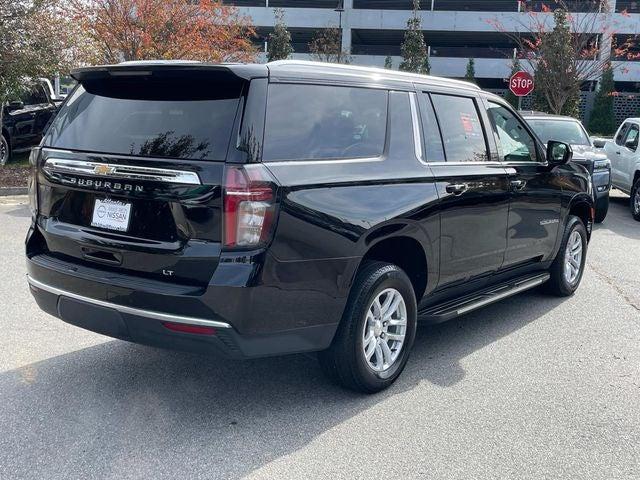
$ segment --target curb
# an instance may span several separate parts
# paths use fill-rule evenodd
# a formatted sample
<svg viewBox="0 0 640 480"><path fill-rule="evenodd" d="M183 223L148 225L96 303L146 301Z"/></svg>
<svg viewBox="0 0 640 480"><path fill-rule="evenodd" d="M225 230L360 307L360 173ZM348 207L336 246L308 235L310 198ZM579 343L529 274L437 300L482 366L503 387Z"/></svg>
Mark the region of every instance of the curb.
<svg viewBox="0 0 640 480"><path fill-rule="evenodd" d="M28 194L28 187L0 187L0 197L5 196L24 195Z"/></svg>

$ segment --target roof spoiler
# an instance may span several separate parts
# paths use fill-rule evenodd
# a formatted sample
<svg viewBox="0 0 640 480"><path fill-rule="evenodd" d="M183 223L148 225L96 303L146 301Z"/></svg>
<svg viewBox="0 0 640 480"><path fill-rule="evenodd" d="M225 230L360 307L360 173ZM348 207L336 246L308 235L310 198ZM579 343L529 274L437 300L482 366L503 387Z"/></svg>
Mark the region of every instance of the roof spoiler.
<svg viewBox="0 0 640 480"><path fill-rule="evenodd" d="M158 61L144 62L125 62L118 64L79 68L72 70L71 77L81 83L88 81L122 77L177 76L181 75L196 74L202 75L208 72L225 74L244 80L267 77L268 73L266 66L251 64L216 64L187 61Z"/></svg>

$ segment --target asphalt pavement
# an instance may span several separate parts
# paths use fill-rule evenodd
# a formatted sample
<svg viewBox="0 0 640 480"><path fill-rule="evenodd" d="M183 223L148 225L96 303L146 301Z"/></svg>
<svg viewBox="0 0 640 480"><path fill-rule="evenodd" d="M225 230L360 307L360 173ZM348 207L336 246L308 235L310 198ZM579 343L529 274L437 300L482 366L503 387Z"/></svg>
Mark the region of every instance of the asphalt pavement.
<svg viewBox="0 0 640 480"><path fill-rule="evenodd" d="M569 299L551 298L538 291L527 292L448 323L419 329L414 350L403 375L391 389L370 397L344 391L325 381L312 354L239 362L156 349L118 341L73 327L45 314L36 307L26 285L23 242L29 221L28 208L12 198L0 201L0 479L238 479L379 479L413 478L446 479L640 479L640 224L631 218L625 197L615 193L607 220L595 230L589 249L586 273L579 291Z"/></svg>

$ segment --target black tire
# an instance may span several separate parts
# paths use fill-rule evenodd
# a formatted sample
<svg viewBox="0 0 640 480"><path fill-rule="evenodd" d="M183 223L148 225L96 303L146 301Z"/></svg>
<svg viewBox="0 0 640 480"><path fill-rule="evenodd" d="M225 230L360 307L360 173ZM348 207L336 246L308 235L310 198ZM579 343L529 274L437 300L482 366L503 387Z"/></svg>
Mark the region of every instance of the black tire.
<svg viewBox="0 0 640 480"><path fill-rule="evenodd" d="M570 216L566 225L561 245L556 257L549 271L551 277L547 283L547 291L554 295L563 297L572 295L578 287L583 276L588 244L587 239L587 232L585 226L580 218L576 216ZM580 235L582 244L582 253L579 270L577 277L571 282L565 277L565 256L567 245L572 234L577 231Z"/></svg>
<svg viewBox="0 0 640 480"><path fill-rule="evenodd" d="M9 160L11 156L11 149L9 141L3 132L0 138L0 166L5 165Z"/></svg>
<svg viewBox="0 0 640 480"><path fill-rule="evenodd" d="M609 195L606 196L597 200L595 207L595 214L594 223L602 223L606 217L609 207Z"/></svg>
<svg viewBox="0 0 640 480"><path fill-rule="evenodd" d="M367 261L360 269L352 287L347 305L337 332L330 348L318 354L320 365L327 376L339 384L349 389L366 393L374 393L389 387L398 377L406 365L415 337L417 318L417 309L415 293L408 277L398 266L388 263ZM406 307L407 321L404 342L397 358L387 370L377 372L369 366L363 351L363 336L367 313L372 303L387 288L392 288L401 294Z"/></svg>
<svg viewBox="0 0 640 480"><path fill-rule="evenodd" d="M637 221L640 221L640 177L636 179L631 191L630 202L630 207L633 218Z"/></svg>

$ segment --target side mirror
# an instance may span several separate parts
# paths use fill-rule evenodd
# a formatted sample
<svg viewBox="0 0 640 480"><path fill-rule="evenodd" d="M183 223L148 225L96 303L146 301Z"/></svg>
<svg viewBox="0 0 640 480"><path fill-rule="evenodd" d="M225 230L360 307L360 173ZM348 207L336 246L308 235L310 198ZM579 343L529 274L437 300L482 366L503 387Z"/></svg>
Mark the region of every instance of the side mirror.
<svg viewBox="0 0 640 480"><path fill-rule="evenodd" d="M570 145L566 143L558 141L550 140L547 144L547 150L546 155L549 165L554 166L563 165L569 162L572 158L573 153Z"/></svg>
<svg viewBox="0 0 640 480"><path fill-rule="evenodd" d="M24 103L21 101L13 101L8 104L7 109L9 111L20 110L24 108Z"/></svg>
<svg viewBox="0 0 640 480"><path fill-rule="evenodd" d="M635 139L630 139L625 142L625 147L626 147L634 151L635 151L638 145L637 138Z"/></svg>
<svg viewBox="0 0 640 480"><path fill-rule="evenodd" d="M606 143L606 140L602 138L593 138L592 141L594 147L597 148L604 148Z"/></svg>

